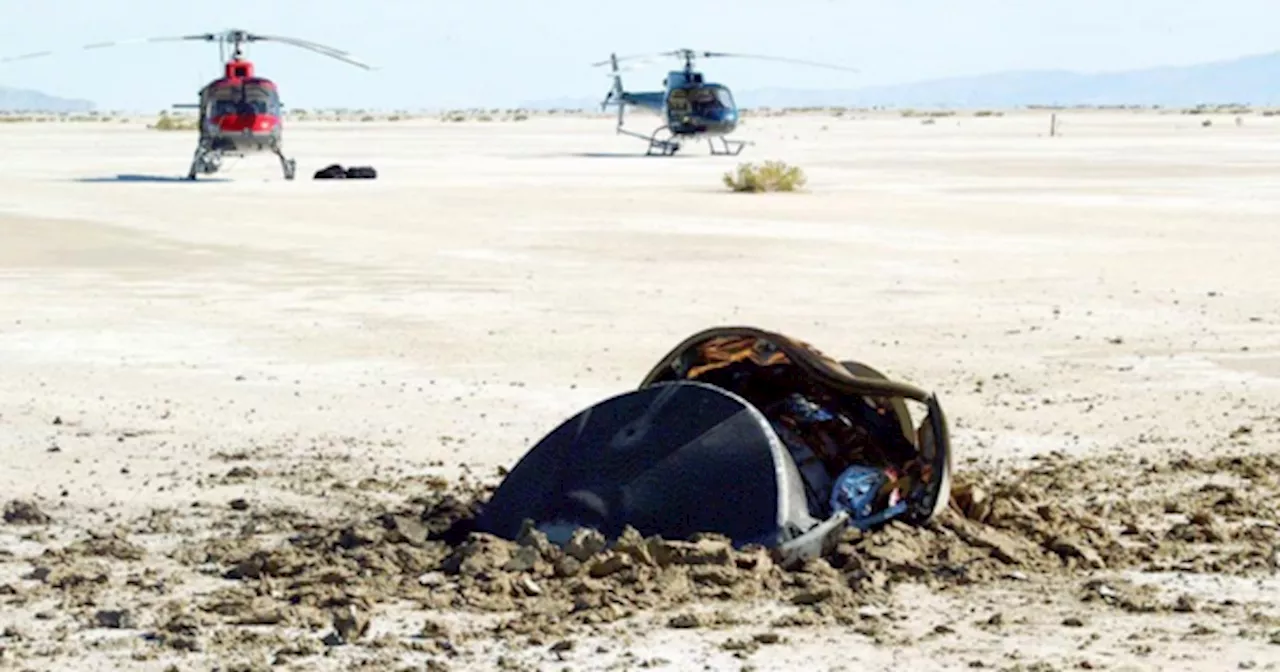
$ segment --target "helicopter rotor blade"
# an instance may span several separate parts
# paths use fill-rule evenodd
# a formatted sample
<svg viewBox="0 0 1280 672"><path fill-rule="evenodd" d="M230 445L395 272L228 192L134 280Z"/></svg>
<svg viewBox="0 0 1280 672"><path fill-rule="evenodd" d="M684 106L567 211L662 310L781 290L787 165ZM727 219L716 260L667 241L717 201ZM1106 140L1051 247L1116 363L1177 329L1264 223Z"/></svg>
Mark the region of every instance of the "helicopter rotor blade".
<svg viewBox="0 0 1280 672"><path fill-rule="evenodd" d="M189 36L189 39L195 39L218 40L223 43L232 43L241 42L250 43L264 41L271 41L308 50L323 55L366 69L372 70L374 67L357 60L348 52L337 48L300 38L276 35L260 34L238 29L232 29L218 33Z"/></svg>
<svg viewBox="0 0 1280 672"><path fill-rule="evenodd" d="M633 72L638 72L653 64L653 61L639 61L632 65L624 67L619 67L616 71L612 70L602 73L605 76L611 78L617 74Z"/></svg>
<svg viewBox="0 0 1280 672"><path fill-rule="evenodd" d="M282 36L254 34L243 30L234 29L217 32L170 36L122 39L99 42L68 49L42 51L0 58L0 63L38 58L75 50L92 50L125 45L185 41L197 41L218 42L221 55L225 61L225 48L238 42L272 41L307 50L368 70L375 68L352 57L348 52L332 47L303 39Z"/></svg>
<svg viewBox="0 0 1280 672"><path fill-rule="evenodd" d="M298 38L283 36L252 34L247 34L247 38L251 41L272 41L307 50L358 67L372 71L375 67L358 60L351 56L349 52L318 43Z"/></svg>
<svg viewBox="0 0 1280 672"><path fill-rule="evenodd" d="M284 42L315 49L315 50L328 52L340 55L350 56L350 52L312 41L294 37L270 35L254 35L255 39Z"/></svg>
<svg viewBox="0 0 1280 672"><path fill-rule="evenodd" d="M713 58L719 57L744 58L779 62L800 65L833 69L852 72L860 72L856 69L838 65L806 60L764 55L730 53L722 52L697 52L696 56Z"/></svg>
<svg viewBox="0 0 1280 672"><path fill-rule="evenodd" d="M374 70L374 66L365 63L349 56L346 52L332 51L305 44L277 39L276 41L298 47L367 70Z"/></svg>
<svg viewBox="0 0 1280 672"><path fill-rule="evenodd" d="M665 52L645 54L638 54L616 57L619 63L632 61L647 62L651 63L656 57L671 56L679 56L684 52L678 51ZM604 60L590 64L594 67L608 66L614 61L610 60Z"/></svg>
<svg viewBox="0 0 1280 672"><path fill-rule="evenodd" d="M675 57L691 62L696 58L717 58L724 57L753 59L832 69L851 72L860 72L857 69L839 65L806 60L775 56L708 51L696 51L691 49L684 48L651 54L641 54L624 56L616 59L620 62L629 61L644 61L653 59L657 57ZM609 65L611 61L607 60L593 63L593 67Z"/></svg>
<svg viewBox="0 0 1280 672"><path fill-rule="evenodd" d="M16 61L55 55L72 51L92 50L118 46L124 46L137 44L181 41L191 39L195 39L194 36L166 36L162 37L132 38L93 43L71 48L48 50L0 58L0 63Z"/></svg>

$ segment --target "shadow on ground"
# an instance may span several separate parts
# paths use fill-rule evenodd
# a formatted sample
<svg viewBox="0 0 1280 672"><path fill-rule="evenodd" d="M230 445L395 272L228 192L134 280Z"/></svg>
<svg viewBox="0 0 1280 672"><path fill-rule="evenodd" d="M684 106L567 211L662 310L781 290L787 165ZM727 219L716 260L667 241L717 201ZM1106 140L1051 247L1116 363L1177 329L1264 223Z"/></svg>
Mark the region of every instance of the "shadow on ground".
<svg viewBox="0 0 1280 672"><path fill-rule="evenodd" d="M85 183L188 183L193 181L183 176L163 175L119 174L114 176L77 178L73 181ZM223 178L200 178L193 182L228 182L230 180Z"/></svg>
<svg viewBox="0 0 1280 672"><path fill-rule="evenodd" d="M582 152L569 155L581 158L629 158L652 159L660 159L689 158L693 155L684 154L686 155L677 154L669 156L663 156L659 154L652 155L648 155L642 152L631 153L629 152Z"/></svg>

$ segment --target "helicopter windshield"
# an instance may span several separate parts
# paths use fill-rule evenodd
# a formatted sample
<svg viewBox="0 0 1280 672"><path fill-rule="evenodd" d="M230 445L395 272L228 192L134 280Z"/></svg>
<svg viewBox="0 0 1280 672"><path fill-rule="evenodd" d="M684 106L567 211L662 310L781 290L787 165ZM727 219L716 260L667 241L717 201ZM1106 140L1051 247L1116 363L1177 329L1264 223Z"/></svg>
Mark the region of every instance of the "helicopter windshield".
<svg viewBox="0 0 1280 672"><path fill-rule="evenodd" d="M262 114L279 115L279 100L274 90L260 85L247 84L220 87L210 94L210 116L217 117L229 115L257 115Z"/></svg>
<svg viewBox="0 0 1280 672"><path fill-rule="evenodd" d="M725 111L734 109L734 101L728 89L724 87L713 85L700 86L673 90L668 101L673 110L693 114L700 117L719 118Z"/></svg>
<svg viewBox="0 0 1280 672"><path fill-rule="evenodd" d="M713 87L709 90L713 91L717 101L722 107L731 109L735 107L735 103L730 91L727 87Z"/></svg>

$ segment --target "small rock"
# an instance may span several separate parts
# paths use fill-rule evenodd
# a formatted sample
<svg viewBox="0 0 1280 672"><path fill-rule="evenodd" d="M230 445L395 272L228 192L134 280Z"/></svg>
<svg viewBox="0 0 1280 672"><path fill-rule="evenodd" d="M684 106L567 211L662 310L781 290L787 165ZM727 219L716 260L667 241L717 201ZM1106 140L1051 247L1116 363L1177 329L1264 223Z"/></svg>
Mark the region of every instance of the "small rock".
<svg viewBox="0 0 1280 672"><path fill-rule="evenodd" d="M530 576L522 576L518 582L518 584L527 596L535 597L543 594L543 589Z"/></svg>
<svg viewBox="0 0 1280 672"><path fill-rule="evenodd" d="M441 572L437 571L431 571L423 574L418 577L418 582L421 586L434 588L442 586L447 580L446 576Z"/></svg>
<svg viewBox="0 0 1280 672"><path fill-rule="evenodd" d="M503 565L502 570L509 572L525 572L533 569L542 561L542 555L536 547L532 546L520 546L514 550L510 559Z"/></svg>
<svg viewBox="0 0 1280 672"><path fill-rule="evenodd" d="M100 610L95 613L95 620L98 626L103 628L118 629L132 629L137 627L136 619L130 610Z"/></svg>
<svg viewBox="0 0 1280 672"><path fill-rule="evenodd" d="M1067 617L1062 621L1062 625L1069 627L1084 627L1084 622L1081 618L1077 617Z"/></svg>
<svg viewBox="0 0 1280 672"><path fill-rule="evenodd" d="M706 620L702 617L696 614L690 613L686 613L673 616L668 623L668 627L679 629L688 629L701 627L705 624Z"/></svg>
<svg viewBox="0 0 1280 672"><path fill-rule="evenodd" d="M584 563L606 548L607 544L606 540L600 532L590 528L578 528L572 535L564 548L565 554L579 561Z"/></svg>
<svg viewBox="0 0 1280 672"><path fill-rule="evenodd" d="M353 605L348 605L337 610L332 615L332 623L338 644L347 644L357 640L368 632L371 622L365 613Z"/></svg>
<svg viewBox="0 0 1280 672"><path fill-rule="evenodd" d="M694 542L670 541L655 540L650 549L655 560L659 566L682 565L708 565L731 566L735 564L735 554L731 542L725 539L705 538Z"/></svg>
<svg viewBox="0 0 1280 672"><path fill-rule="evenodd" d="M516 542L519 546L532 549L545 559L550 559L554 557L555 551L554 545L550 543L545 533L538 529L532 520L526 520L516 538Z"/></svg>
<svg viewBox="0 0 1280 672"><path fill-rule="evenodd" d="M578 575L582 567L582 563L575 558L567 555L559 557L555 562L554 567L555 576L559 578L570 578Z"/></svg>
<svg viewBox="0 0 1280 672"><path fill-rule="evenodd" d="M800 592L793 596L791 602L797 605L811 605L821 603L831 598L833 594L832 588L827 587L820 587Z"/></svg>
<svg viewBox="0 0 1280 672"><path fill-rule="evenodd" d="M243 498L237 498L229 501L229 506L232 510L239 511L243 511L248 510L250 506L247 500Z"/></svg>
<svg viewBox="0 0 1280 672"><path fill-rule="evenodd" d="M5 523L15 525L44 525L52 522L52 518L42 511L34 502L14 499L6 503L3 510L3 519Z"/></svg>
<svg viewBox="0 0 1280 672"><path fill-rule="evenodd" d="M631 557L637 563L643 565L656 565L649 543L634 527L627 526L614 544L613 550L617 553L624 554Z"/></svg>
<svg viewBox="0 0 1280 672"><path fill-rule="evenodd" d="M424 638L439 639L448 639L451 635L451 631L448 625L442 622L428 619L424 622L421 634Z"/></svg>
<svg viewBox="0 0 1280 672"><path fill-rule="evenodd" d="M631 567L634 563L631 555L612 554L605 557L598 558L592 562L588 570L590 575L594 578L604 578Z"/></svg>
<svg viewBox="0 0 1280 672"><path fill-rule="evenodd" d="M450 574L461 574L467 576L476 576L489 572L499 570L511 560L512 545L508 542L488 534L472 534L467 541L458 547L446 558L441 563L441 569Z"/></svg>
<svg viewBox="0 0 1280 672"><path fill-rule="evenodd" d="M419 546L425 543L429 533L425 525L418 519L412 517L387 514L380 518L384 528L388 530L387 540L394 543L406 543Z"/></svg>
<svg viewBox="0 0 1280 672"><path fill-rule="evenodd" d="M250 466L242 465L230 469L226 475L227 479L240 480L255 479L259 477L257 470Z"/></svg>
<svg viewBox="0 0 1280 672"><path fill-rule="evenodd" d="M1096 550L1074 539L1062 537L1058 537L1049 543L1050 549L1064 558L1078 558L1084 561L1090 568L1099 569L1105 568L1105 563Z"/></svg>

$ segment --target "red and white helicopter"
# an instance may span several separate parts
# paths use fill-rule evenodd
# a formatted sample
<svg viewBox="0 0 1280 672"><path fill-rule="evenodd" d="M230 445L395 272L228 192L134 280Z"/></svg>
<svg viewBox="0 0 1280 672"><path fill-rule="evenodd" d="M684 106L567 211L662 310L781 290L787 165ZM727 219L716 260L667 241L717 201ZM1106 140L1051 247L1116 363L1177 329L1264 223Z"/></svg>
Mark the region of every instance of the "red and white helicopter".
<svg viewBox="0 0 1280 672"><path fill-rule="evenodd" d="M236 29L221 32L169 37L158 37L106 42L85 45L82 49L96 49L127 44L181 41L217 41L224 70L223 76L210 82L199 91L199 103L174 105L174 108L199 109L199 138L187 179L195 180L198 174L212 174L218 171L225 156L243 157L249 154L271 152L279 158L285 179L294 180L297 162L283 153L283 118L278 85L271 80L257 75L253 63L245 58L242 45L253 42L270 41L301 48L368 70L373 67L352 58L348 52L297 38L258 34ZM52 50L0 59L0 63L52 55Z"/></svg>

